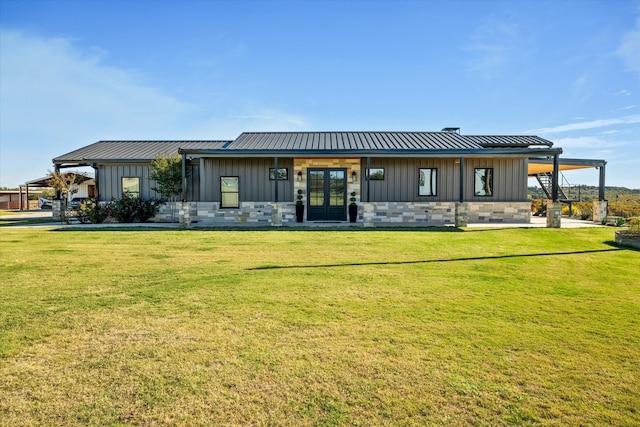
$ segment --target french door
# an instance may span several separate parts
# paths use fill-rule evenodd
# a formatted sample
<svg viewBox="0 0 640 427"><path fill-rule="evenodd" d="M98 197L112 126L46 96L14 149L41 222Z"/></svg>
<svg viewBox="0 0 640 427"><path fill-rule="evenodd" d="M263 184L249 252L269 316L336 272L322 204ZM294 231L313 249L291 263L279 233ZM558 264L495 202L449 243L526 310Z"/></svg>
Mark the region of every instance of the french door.
<svg viewBox="0 0 640 427"><path fill-rule="evenodd" d="M307 181L308 185L308 207L307 220L312 221L345 221L347 217L346 203L346 199L347 182L346 181L347 173L346 169L308 169Z"/></svg>

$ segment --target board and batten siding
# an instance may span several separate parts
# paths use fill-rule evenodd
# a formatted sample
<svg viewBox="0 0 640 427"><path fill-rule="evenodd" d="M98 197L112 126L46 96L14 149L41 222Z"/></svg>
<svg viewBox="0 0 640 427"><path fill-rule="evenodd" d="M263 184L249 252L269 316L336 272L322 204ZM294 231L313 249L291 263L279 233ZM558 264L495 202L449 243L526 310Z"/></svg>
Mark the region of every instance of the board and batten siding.
<svg viewBox="0 0 640 427"><path fill-rule="evenodd" d="M202 176L200 183L200 193L202 201L217 202L221 201L220 178L224 176L237 176L239 180L239 198L240 202L249 201L262 202L275 201L275 181L269 180L269 169L274 167L274 158L202 158L200 163ZM293 158L278 158L278 168L288 168L288 181L278 181L278 202L293 202L293 179L294 181Z"/></svg>
<svg viewBox="0 0 640 427"><path fill-rule="evenodd" d="M438 201L459 201L459 169L460 165L455 158L371 158L371 168L384 168L384 180L369 180L370 187L368 192L371 202L415 202ZM486 159L480 158L465 158L465 168L464 201L527 201L527 181L526 160L519 158ZM474 196L474 168L494 168L493 187L494 192L493 196ZM437 168L437 196L418 196L418 176L420 168ZM367 182L363 180L361 188L363 200L366 200L367 190ZM367 161L363 158L361 166L364 172L367 166Z"/></svg>
<svg viewBox="0 0 640 427"><path fill-rule="evenodd" d="M98 185L99 197L101 201L109 201L113 199L122 197L122 177L137 177L140 181L140 197L145 200L163 198L160 194L152 190L156 186L156 182L150 179L150 164L100 164L98 167L98 177L97 181ZM200 178L199 167L199 163L192 163L187 166L189 170L187 184L187 200L196 202L199 198L199 182Z"/></svg>

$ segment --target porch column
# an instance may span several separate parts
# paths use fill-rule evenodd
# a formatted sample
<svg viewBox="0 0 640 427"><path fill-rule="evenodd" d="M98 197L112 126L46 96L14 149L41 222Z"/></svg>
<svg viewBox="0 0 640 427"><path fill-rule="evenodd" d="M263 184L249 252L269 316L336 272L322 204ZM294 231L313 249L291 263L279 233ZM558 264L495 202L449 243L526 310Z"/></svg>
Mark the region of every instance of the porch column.
<svg viewBox="0 0 640 427"><path fill-rule="evenodd" d="M275 195L274 193L275 203L277 204L279 200L278 195L278 184L279 180L278 179L279 175L278 170L279 166L278 165L278 157L274 157L274 163L275 173L274 171L275 177Z"/></svg>
<svg viewBox="0 0 640 427"><path fill-rule="evenodd" d="M554 155L553 163L552 182L552 201L553 203L557 203L558 199L558 190L559 168L559 157L556 153L556 155Z"/></svg>
<svg viewBox="0 0 640 427"><path fill-rule="evenodd" d="M468 224L468 213L467 209L468 205L467 203L455 203L455 227L466 227Z"/></svg>
<svg viewBox="0 0 640 427"><path fill-rule="evenodd" d="M186 167L186 153L182 153L181 170L182 185L182 189L181 196L182 202L186 202L187 196L186 197L187 192L187 188Z"/></svg>
<svg viewBox="0 0 640 427"><path fill-rule="evenodd" d="M608 215L608 201L604 200L600 201L593 201L593 223L601 223L605 220Z"/></svg>
<svg viewBox="0 0 640 427"><path fill-rule="evenodd" d="M367 158L367 165L366 172L365 170L366 175L367 195L366 202L370 202L370 177L371 159L369 155Z"/></svg>
<svg viewBox="0 0 640 427"><path fill-rule="evenodd" d="M464 157L460 157L459 184L459 202L460 204L464 203L464 172L465 168Z"/></svg>
<svg viewBox="0 0 640 427"><path fill-rule="evenodd" d="M27 183L26 185L25 191L26 193L26 209L28 212L29 208L29 187ZM21 198L21 205L22 203L22 196Z"/></svg>
<svg viewBox="0 0 640 427"><path fill-rule="evenodd" d="M19 209L22 210L23 210L23 199L22 186L19 186ZM11 196L9 199L9 208L10 210L11 200Z"/></svg>
<svg viewBox="0 0 640 427"><path fill-rule="evenodd" d="M562 203L558 203L551 200L547 201L546 216L546 224L547 228L561 228L561 221Z"/></svg>
<svg viewBox="0 0 640 427"><path fill-rule="evenodd" d="M605 201L605 165L603 165L599 167L599 201Z"/></svg>

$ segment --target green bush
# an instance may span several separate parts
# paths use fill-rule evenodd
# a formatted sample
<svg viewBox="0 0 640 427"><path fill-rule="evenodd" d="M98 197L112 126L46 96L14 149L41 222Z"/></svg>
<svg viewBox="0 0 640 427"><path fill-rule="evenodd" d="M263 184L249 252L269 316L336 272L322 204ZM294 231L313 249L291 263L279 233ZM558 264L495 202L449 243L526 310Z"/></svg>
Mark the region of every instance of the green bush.
<svg viewBox="0 0 640 427"><path fill-rule="evenodd" d="M108 215L108 210L106 206L100 204L96 199L91 198L84 201L79 207L76 216L78 220L82 223L89 223L98 224L103 222L107 219Z"/></svg>
<svg viewBox="0 0 640 427"><path fill-rule="evenodd" d="M629 228L629 230L635 235L639 235L640 237L640 217L636 217L631 219L630 219L627 224Z"/></svg>
<svg viewBox="0 0 640 427"><path fill-rule="evenodd" d="M107 208L109 215L117 221L122 223L141 222L145 222L154 216L160 208L161 202L154 200L143 200L129 193L123 193L123 197L120 199L112 199Z"/></svg>

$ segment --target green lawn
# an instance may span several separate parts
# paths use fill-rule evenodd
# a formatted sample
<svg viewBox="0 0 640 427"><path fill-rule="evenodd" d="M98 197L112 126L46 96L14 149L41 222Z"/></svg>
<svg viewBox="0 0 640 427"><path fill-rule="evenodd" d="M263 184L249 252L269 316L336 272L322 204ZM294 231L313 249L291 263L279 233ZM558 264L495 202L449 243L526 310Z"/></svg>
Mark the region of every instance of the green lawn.
<svg viewBox="0 0 640 427"><path fill-rule="evenodd" d="M444 232L432 230L297 230L236 231L103 229L94 231L56 231L7 227L0 229L0 425L288 425L292 426L375 425L640 425L640 252L612 246L613 229L509 229Z"/></svg>

